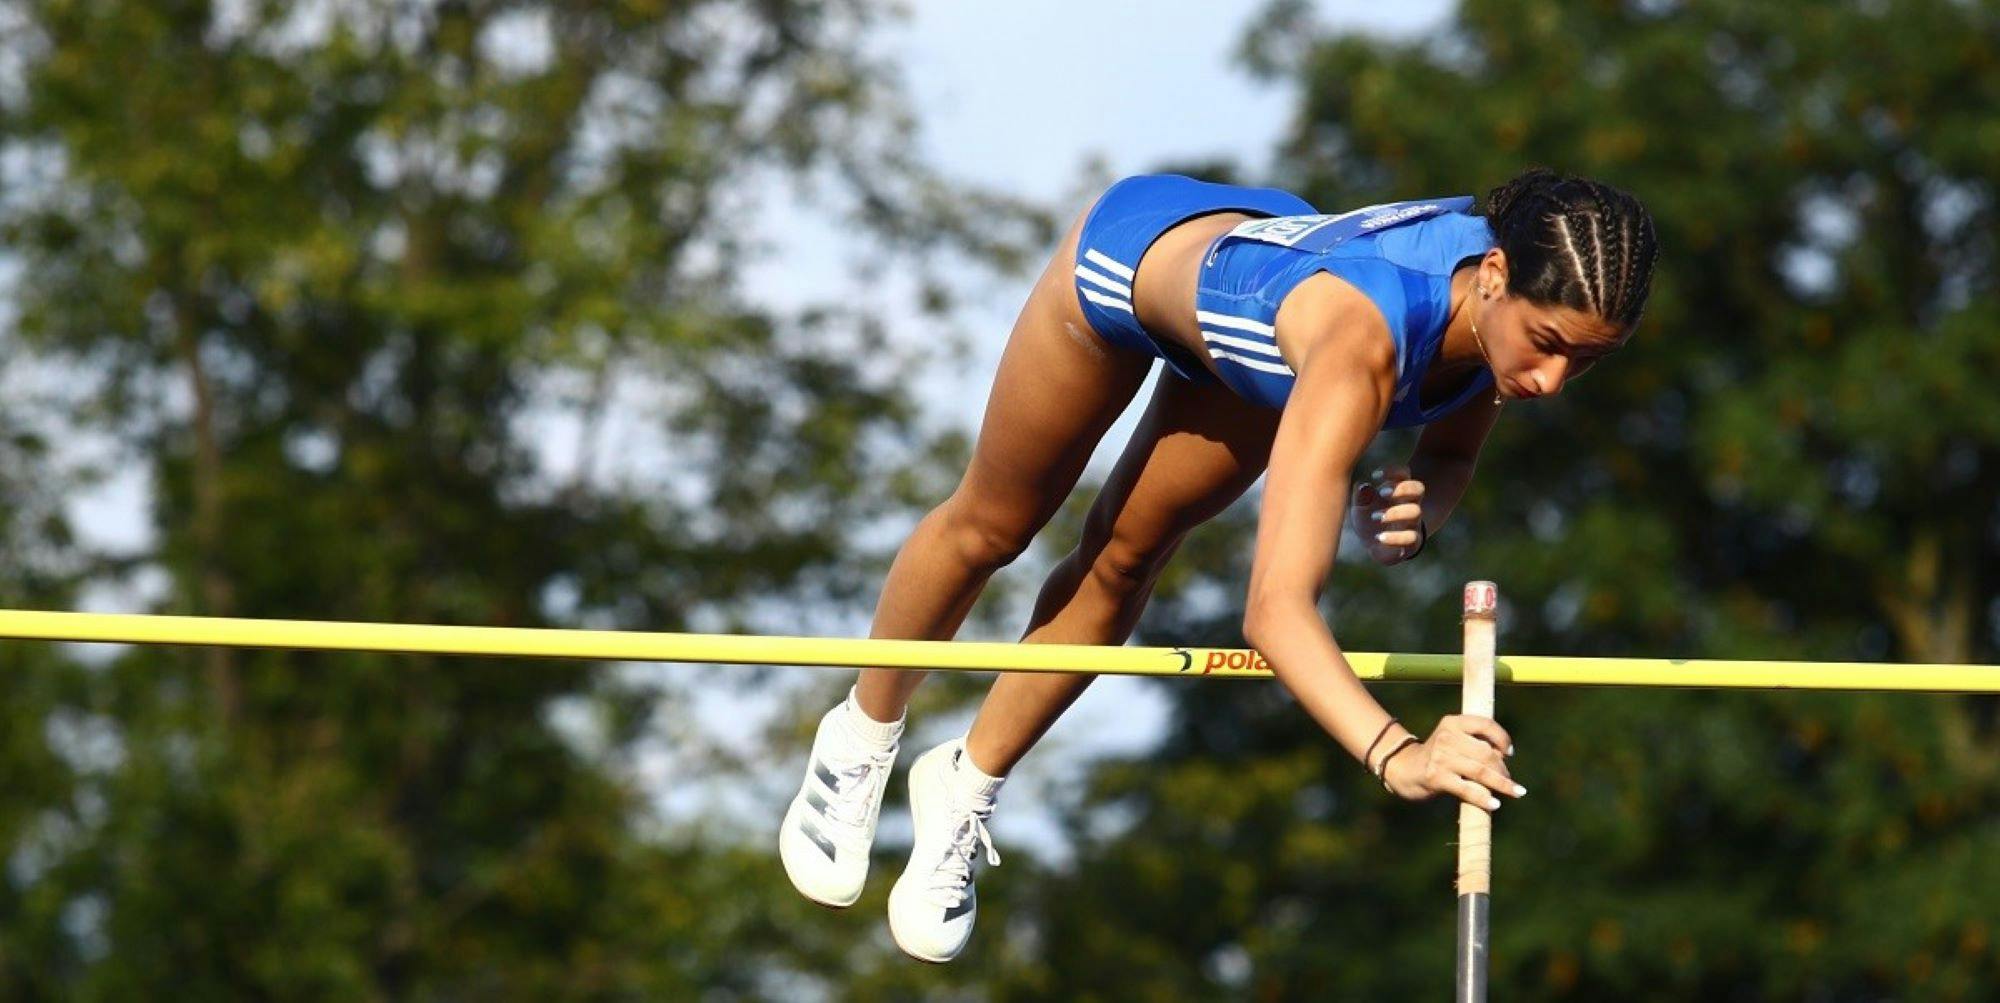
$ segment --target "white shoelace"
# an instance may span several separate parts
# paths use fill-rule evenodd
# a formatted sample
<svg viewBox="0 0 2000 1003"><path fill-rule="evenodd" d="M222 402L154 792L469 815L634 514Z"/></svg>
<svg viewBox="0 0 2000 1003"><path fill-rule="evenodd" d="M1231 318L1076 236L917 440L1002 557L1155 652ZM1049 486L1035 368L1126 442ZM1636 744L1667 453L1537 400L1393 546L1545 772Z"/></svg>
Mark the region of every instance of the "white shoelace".
<svg viewBox="0 0 2000 1003"><path fill-rule="evenodd" d="M949 909L965 900L972 881L972 863L981 848L985 849L988 863L992 866L1000 866L1001 860L986 824L993 814L993 805L989 803L983 807L966 808L954 825L951 841L944 856L933 873L932 898L938 905ZM953 804L954 815L960 812L959 806Z"/></svg>
<svg viewBox="0 0 2000 1003"><path fill-rule="evenodd" d="M886 784L897 755L897 749L892 747L885 750L867 752L857 761L833 769L837 782L825 813L826 817L859 835L866 828L868 812L874 803L876 792Z"/></svg>

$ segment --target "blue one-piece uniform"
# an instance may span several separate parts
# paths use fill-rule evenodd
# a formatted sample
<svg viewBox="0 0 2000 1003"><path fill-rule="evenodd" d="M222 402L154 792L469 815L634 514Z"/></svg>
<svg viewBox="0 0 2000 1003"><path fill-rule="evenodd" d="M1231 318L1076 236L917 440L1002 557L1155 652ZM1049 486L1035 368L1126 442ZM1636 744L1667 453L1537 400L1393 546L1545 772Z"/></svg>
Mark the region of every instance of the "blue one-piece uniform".
<svg viewBox="0 0 2000 1003"><path fill-rule="evenodd" d="M1394 341L1397 369L1396 396L1383 428L1423 425L1450 413L1491 385L1491 374L1482 368L1453 398L1424 409L1418 390L1439 348L1449 316L1450 278L1459 265L1484 254L1496 244L1486 219L1470 214L1470 196L1377 205L1336 215L1321 215L1300 198L1278 190L1216 185L1170 174L1126 178L1107 191L1085 221L1079 242L1076 289L1087 320L1108 342L1161 357L1176 375L1195 381L1213 381L1207 369L1176 345L1156 339L1139 325L1131 305L1131 283L1141 256L1163 232L1188 219L1223 211L1259 215L1216 239L1206 251L1195 304L1205 346L1226 386L1253 403L1280 409L1289 397L1296 375L1282 359L1274 338L1274 321L1285 294L1319 271L1329 272L1361 290L1381 311Z"/></svg>

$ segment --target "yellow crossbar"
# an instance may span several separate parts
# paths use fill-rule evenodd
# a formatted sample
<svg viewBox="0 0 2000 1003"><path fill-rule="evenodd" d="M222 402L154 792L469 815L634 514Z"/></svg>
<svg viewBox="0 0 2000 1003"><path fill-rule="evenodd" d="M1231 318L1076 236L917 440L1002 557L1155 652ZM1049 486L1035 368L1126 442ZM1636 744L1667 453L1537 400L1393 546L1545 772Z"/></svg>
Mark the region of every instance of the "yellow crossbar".
<svg viewBox="0 0 2000 1003"><path fill-rule="evenodd" d="M0 638L74 642L190 645L573 659L985 671L1082 672L1105 674L1267 679L1271 674L1256 653L1238 649L1133 647L692 634L0 610ZM1496 661L1496 679L1502 683L1527 684L2000 693L2000 666L1974 665L1510 656ZM1346 656L1359 677L1369 680L1447 682L1460 679L1459 655L1351 653Z"/></svg>

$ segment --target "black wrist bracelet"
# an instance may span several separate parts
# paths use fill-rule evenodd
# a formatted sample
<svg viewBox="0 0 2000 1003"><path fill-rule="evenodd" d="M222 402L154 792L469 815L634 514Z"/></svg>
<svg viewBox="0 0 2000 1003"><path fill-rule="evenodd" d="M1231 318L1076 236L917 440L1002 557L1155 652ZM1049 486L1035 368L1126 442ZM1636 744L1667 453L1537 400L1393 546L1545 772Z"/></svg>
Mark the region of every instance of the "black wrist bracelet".
<svg viewBox="0 0 2000 1003"><path fill-rule="evenodd" d="M1374 751L1388 731L1399 722L1393 717L1384 725L1364 752L1363 763L1365 769L1372 760Z"/></svg>
<svg viewBox="0 0 2000 1003"><path fill-rule="evenodd" d="M1388 754L1384 756L1378 768L1374 771L1377 779L1383 784L1385 790L1394 793L1390 787L1386 777L1387 766L1398 754L1411 746L1421 744L1422 740L1412 733L1404 737Z"/></svg>

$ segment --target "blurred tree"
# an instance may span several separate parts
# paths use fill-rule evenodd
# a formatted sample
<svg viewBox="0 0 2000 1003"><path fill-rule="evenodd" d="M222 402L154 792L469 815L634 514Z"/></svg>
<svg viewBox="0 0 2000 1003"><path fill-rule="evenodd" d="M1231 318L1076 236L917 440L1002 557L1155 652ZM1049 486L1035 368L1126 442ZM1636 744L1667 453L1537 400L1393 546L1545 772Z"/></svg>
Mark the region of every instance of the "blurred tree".
<svg viewBox="0 0 2000 1003"><path fill-rule="evenodd" d="M878 304L786 314L745 302L734 275L757 260L761 201L790 189L852 215L854 250L892 254L940 302L923 260L1010 264L1017 245L1049 242L1048 222L1017 205L945 184L913 157L894 76L862 44L884 12L871 0L724 2L365 2L8 0L0 5L0 234L14 271L7 365L51 367L79 383L68 427L115 444L152 486L154 544L142 554L83 555L60 589L10 559L6 602L72 606L77 589L158 575L164 612L487 624L732 629L771 609L835 609L871 598L875 554L855 537L935 496L962 444L920 426L904 378L923 358L887 340ZM48 647L7 646L5 744L0 829L11 855L0 903L0 999L676 998L775 995L758 952L808 958L772 927L794 904L774 863L686 836L654 842L631 762L651 705L595 666L276 652L130 650L92 671ZM37 539L54 464L0 469L7 555Z"/></svg>
<svg viewBox="0 0 2000 1003"><path fill-rule="evenodd" d="M30 971L45 986L75 974L81 959L76 944L62 933L67 914L75 907L62 880L49 880L63 861L63 849L79 821L73 798L80 775L101 764L102 732L75 709L84 697L80 679L65 655L46 645L0 644L0 793L0 846L8 849L0 888L0 991L13 987ZM67 608L74 604L77 584L85 571L64 512L61 486L81 477L53 457L46 425L33 419L39 400L18 381L10 381L7 394L0 395L0 568L0 608Z"/></svg>
<svg viewBox="0 0 2000 1003"><path fill-rule="evenodd" d="M1506 599L1502 651L2000 662L2000 403L1981 383L2000 370L1994 236L2000 144L2000 9L1988 2L1780 3L1469 0L1435 31L1409 41L1330 33L1311 25L1306 3L1277 3L1245 46L1251 65L1298 85L1302 104L1275 178L1330 209L1386 199L1484 190L1535 163L1600 178L1638 193L1657 215L1664 253L1644 329L1626 350L1557 399L1508 409L1465 506L1415 566L1341 565L1327 609L1344 644L1359 651L1454 648L1458 583L1496 577ZM1534 793L1498 815L1493 986L1507 999L2000 1000L2000 918L1982 889L2000 887L2000 706L1983 697L1507 689L1499 715L1520 739L1515 772ZM1104 766L1071 808L1078 865L1031 891L1015 923L1046 955L1006 974L996 997L1147 1000L1439 998L1449 990L1452 929L1450 806L1396 807L1273 686L1175 686L1176 721L1160 754ZM1237 644L1253 509L1243 505L1190 541L1141 629L1151 643ZM1384 689L1384 701L1421 730L1457 703L1452 691ZM1399 458L1410 439L1387 436L1375 456Z"/></svg>

